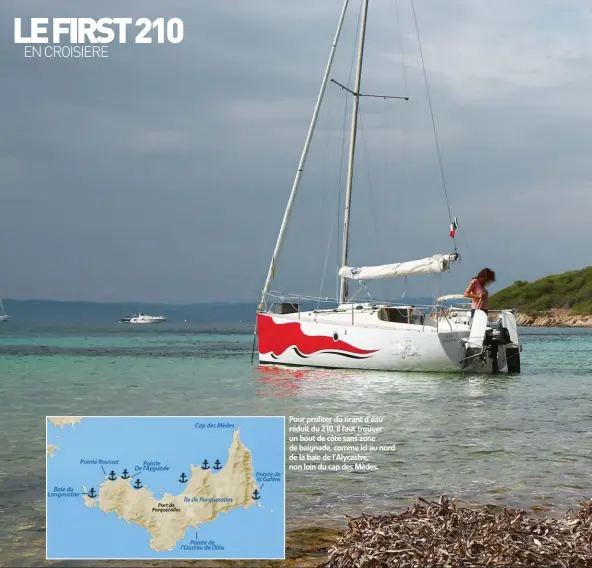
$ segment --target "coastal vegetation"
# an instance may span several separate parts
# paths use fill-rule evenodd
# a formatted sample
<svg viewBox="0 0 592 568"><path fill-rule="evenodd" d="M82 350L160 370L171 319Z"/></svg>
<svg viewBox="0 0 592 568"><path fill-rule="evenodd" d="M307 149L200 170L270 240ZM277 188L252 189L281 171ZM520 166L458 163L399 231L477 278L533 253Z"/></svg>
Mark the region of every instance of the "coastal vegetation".
<svg viewBox="0 0 592 568"><path fill-rule="evenodd" d="M490 297L490 309L509 308L530 316L540 316L555 310L565 310L569 316L592 316L592 266L586 268L544 277L533 282L517 281Z"/></svg>

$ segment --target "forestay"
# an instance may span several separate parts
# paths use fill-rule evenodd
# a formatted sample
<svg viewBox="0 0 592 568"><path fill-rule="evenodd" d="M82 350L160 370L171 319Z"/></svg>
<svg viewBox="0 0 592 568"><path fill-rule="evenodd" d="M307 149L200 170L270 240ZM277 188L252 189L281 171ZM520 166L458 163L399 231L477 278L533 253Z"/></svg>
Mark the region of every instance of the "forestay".
<svg viewBox="0 0 592 568"><path fill-rule="evenodd" d="M424 259L384 265L363 267L352 267L344 266L339 271L339 277L357 280L365 280L389 278L402 277L412 275L419 275L445 272L449 270L451 263L457 259L457 254L448 254L444 255L438 254Z"/></svg>

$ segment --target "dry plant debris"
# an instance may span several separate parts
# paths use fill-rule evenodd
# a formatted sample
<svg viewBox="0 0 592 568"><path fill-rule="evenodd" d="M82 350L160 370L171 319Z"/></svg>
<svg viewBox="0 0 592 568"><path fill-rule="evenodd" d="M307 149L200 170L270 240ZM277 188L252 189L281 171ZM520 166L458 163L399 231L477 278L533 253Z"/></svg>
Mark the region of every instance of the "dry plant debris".
<svg viewBox="0 0 592 568"><path fill-rule="evenodd" d="M592 568L592 500L582 503L578 512L569 511L564 518L537 518L522 510L505 509L499 514L484 508L475 509L459 507L455 500L442 497L437 503L418 498L414 505L401 513L378 516L363 515L355 518L347 517L349 527L329 553L329 559L322 568L366 568L393 567L416 568L480 568L484 567L533 568Z"/></svg>

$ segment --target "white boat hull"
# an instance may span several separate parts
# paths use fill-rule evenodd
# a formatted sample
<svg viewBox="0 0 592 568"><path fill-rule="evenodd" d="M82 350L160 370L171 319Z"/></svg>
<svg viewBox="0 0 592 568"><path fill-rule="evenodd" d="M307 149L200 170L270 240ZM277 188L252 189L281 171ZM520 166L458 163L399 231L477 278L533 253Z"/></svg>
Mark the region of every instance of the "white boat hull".
<svg viewBox="0 0 592 568"><path fill-rule="evenodd" d="M134 324L153 324L162 323L166 322L166 318L163 316L153 316L142 315L133 317L123 318L119 323Z"/></svg>
<svg viewBox="0 0 592 568"><path fill-rule="evenodd" d="M485 351L482 357L467 358L466 342L470 333L470 327L466 324L458 325L407 325L380 321L371 313L333 313L329 311L285 314L258 313L259 361L263 364L275 364L314 367L390 371L455 372L464 371L482 373L494 373L494 366L491 358ZM496 372L507 372L505 348L500 347L497 356Z"/></svg>
<svg viewBox="0 0 592 568"><path fill-rule="evenodd" d="M0 315L0 322L5 322L9 320L9 316L7 315Z"/></svg>

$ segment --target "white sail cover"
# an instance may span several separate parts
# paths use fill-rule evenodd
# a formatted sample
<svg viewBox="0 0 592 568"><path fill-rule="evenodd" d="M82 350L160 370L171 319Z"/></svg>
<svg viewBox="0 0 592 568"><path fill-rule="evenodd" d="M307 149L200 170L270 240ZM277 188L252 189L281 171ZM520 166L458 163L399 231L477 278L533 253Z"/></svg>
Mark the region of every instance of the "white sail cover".
<svg viewBox="0 0 592 568"><path fill-rule="evenodd" d="M462 294L450 294L448 295L442 296L438 298L437 299L437 303L440 303L444 301L459 299L469 300L467 297Z"/></svg>
<svg viewBox="0 0 592 568"><path fill-rule="evenodd" d="M350 279L359 280L363 280L391 278L413 275L437 273L449 271L450 263L457 259L457 254L448 254L444 255L438 254L423 259L385 265L362 267L342 267L339 271L339 276Z"/></svg>

